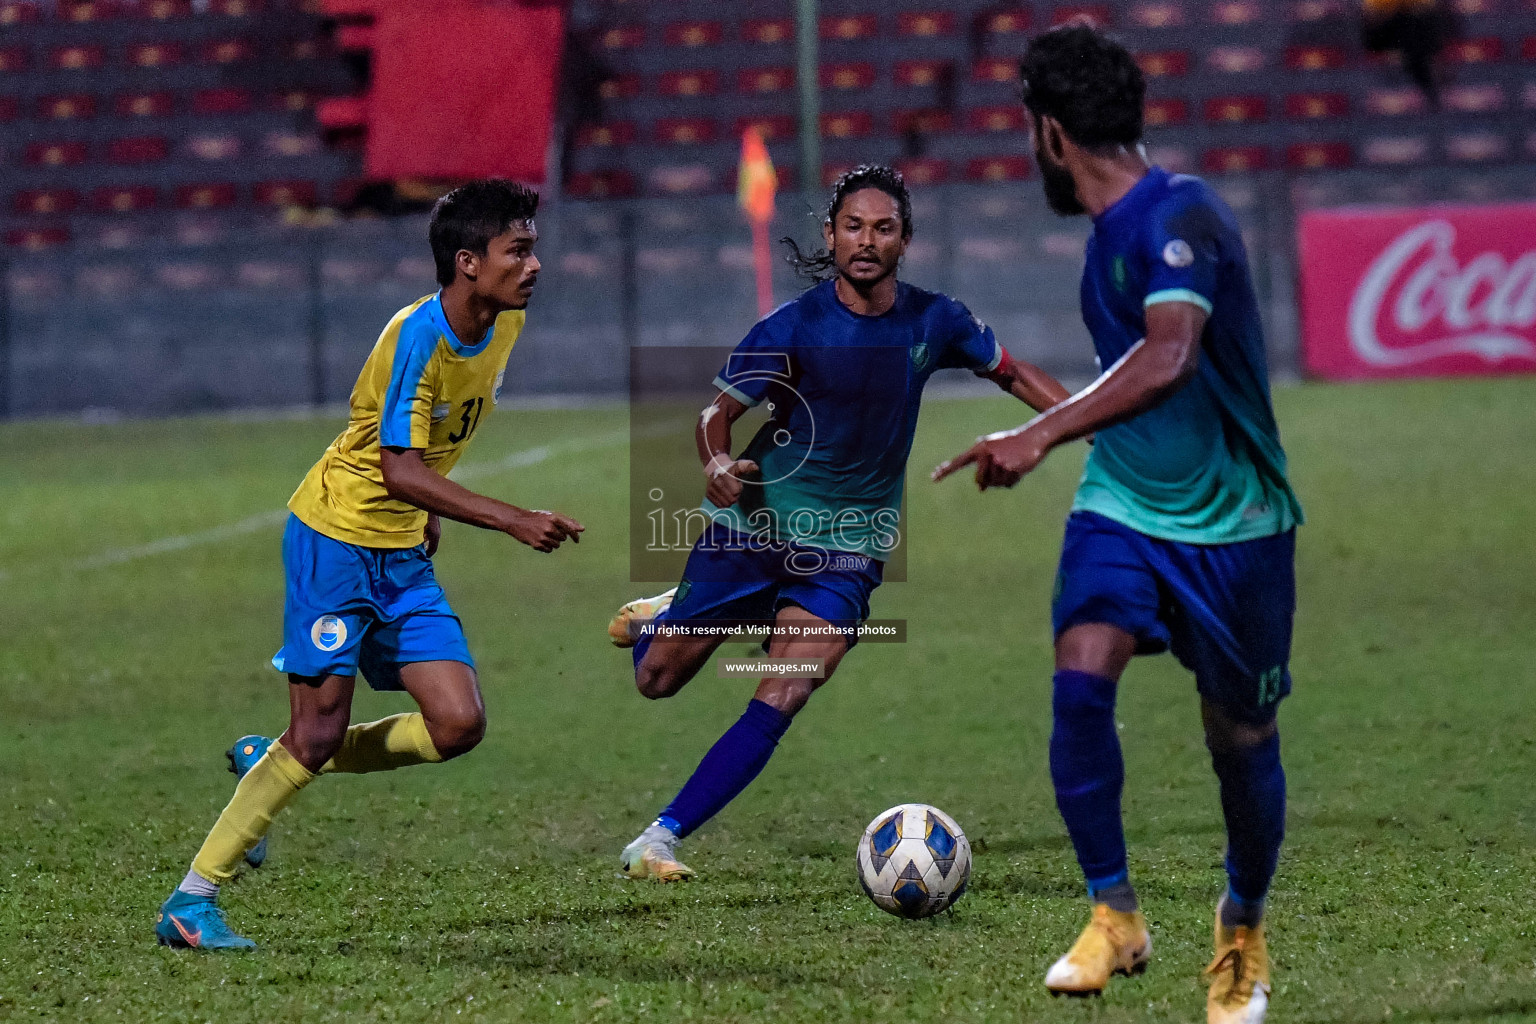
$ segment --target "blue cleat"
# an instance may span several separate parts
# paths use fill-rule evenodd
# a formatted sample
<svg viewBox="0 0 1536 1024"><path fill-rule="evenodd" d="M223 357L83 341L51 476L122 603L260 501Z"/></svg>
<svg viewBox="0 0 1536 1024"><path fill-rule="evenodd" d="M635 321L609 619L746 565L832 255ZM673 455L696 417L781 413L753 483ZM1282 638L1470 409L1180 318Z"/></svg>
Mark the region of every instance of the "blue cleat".
<svg viewBox="0 0 1536 1024"><path fill-rule="evenodd" d="M240 738L226 753L229 763L229 770L236 775L237 779L242 778L263 755L274 740L268 737L252 734ZM259 868L267 856L267 840L264 836L252 849L245 854L245 860L251 868Z"/></svg>
<svg viewBox="0 0 1536 1024"><path fill-rule="evenodd" d="M256 944L231 930L214 899L195 895L177 890L163 904L157 916L155 931L159 944L175 948L214 949L256 949Z"/></svg>

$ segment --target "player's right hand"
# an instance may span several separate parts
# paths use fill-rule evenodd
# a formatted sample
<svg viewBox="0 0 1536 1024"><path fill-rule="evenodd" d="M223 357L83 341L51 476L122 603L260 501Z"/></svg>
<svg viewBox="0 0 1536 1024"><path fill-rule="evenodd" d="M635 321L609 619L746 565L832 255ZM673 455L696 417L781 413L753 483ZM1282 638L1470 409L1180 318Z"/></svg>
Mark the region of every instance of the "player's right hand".
<svg viewBox="0 0 1536 1024"><path fill-rule="evenodd" d="M547 553L557 549L567 538L579 544L579 535L586 528L573 519L560 513L543 510L518 510L503 532L538 551Z"/></svg>
<svg viewBox="0 0 1536 1024"><path fill-rule="evenodd" d="M719 467L711 473L706 490L706 498L718 508L726 508L735 504L740 498L745 478L756 476L761 469L754 461L742 459Z"/></svg>

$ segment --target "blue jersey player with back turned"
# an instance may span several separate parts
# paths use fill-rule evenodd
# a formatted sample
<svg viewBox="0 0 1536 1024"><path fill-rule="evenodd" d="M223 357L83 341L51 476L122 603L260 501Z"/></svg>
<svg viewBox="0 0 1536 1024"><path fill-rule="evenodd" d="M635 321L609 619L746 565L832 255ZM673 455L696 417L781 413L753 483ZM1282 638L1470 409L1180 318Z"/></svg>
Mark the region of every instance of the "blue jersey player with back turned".
<svg viewBox="0 0 1536 1024"><path fill-rule="evenodd" d="M926 382L940 368L965 368L987 377L1039 411L1066 397L1066 390L1038 368L1011 360L990 331L955 300L898 282L895 271L913 232L909 196L899 173L885 166L863 166L837 180L822 229L827 251L795 262L826 279L760 321L731 355L715 381L719 395L701 415L695 438L707 483L704 507L711 521L691 552L678 588L656 597L622 607L608 630L616 645L633 646L637 687L649 699L672 697L700 670L723 640L719 634L666 637L640 633L641 625L708 628L771 621L769 657L798 664L782 677L763 677L743 716L716 742L674 800L620 855L628 876L673 882L693 873L676 859L675 844L715 815L759 774L793 718L851 648L898 533L904 474ZM762 404L770 417L739 456L731 456L731 427L748 409ZM798 666L819 661L821 677Z"/></svg>
<svg viewBox="0 0 1536 1024"><path fill-rule="evenodd" d="M1238 226L1226 205L1200 180L1148 166L1140 150L1144 80L1129 52L1090 27L1072 24L1033 39L1020 68L1048 205L1059 214L1093 216L1081 289L1081 308L1104 373L1091 387L1016 430L990 436L935 472L936 479L973 464L980 487L1012 487L1058 444L1093 433L1096 437L1066 529L1054 603L1055 665L1050 763L1056 796L1094 903L1091 921L1071 950L1050 968L1045 983L1054 994L1097 994L1113 973L1139 973L1150 956L1150 937L1129 877L1120 803L1124 775L1114 716L1117 682L1133 655L1170 649L1195 676L1227 831L1227 888L1217 907L1214 957L1206 972L1210 1024L1257 1024L1265 1018L1270 980L1262 913L1284 833L1285 787L1276 722L1277 703L1291 690L1288 663L1294 605L1294 532L1303 515L1290 486L1271 405L1258 307Z"/></svg>

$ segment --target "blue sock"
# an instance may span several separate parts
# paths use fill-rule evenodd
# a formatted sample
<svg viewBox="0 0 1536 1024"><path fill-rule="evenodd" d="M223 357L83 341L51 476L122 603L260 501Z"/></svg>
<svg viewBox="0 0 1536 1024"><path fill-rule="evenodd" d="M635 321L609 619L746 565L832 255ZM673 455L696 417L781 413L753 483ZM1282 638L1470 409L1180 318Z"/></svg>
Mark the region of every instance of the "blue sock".
<svg viewBox="0 0 1536 1024"><path fill-rule="evenodd" d="M1226 862L1230 892L1240 905L1261 907L1276 869L1284 831L1285 805L1285 777L1281 762L1279 738L1276 734L1253 746L1211 749L1212 764L1220 783L1220 794L1228 839Z"/></svg>
<svg viewBox="0 0 1536 1024"><path fill-rule="evenodd" d="M1128 879L1127 856L1121 818L1121 795L1124 779L1124 767L1114 721L1116 682L1076 670L1058 670L1053 676L1053 704L1054 726L1050 743L1050 767L1058 805L1091 893L1125 883Z"/></svg>
<svg viewBox="0 0 1536 1024"><path fill-rule="evenodd" d="M753 699L739 720L730 727L706 754L693 774L670 804L661 812L660 819L669 819L678 826L673 831L680 836L685 836L704 824L744 790L763 769L793 718L764 702Z"/></svg>

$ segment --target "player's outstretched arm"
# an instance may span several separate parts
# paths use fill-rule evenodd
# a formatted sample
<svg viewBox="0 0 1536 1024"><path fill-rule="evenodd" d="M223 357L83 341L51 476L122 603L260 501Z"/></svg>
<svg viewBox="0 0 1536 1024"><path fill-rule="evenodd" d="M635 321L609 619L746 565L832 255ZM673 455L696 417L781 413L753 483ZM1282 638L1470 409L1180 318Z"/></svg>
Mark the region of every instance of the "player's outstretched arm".
<svg viewBox="0 0 1536 1024"><path fill-rule="evenodd" d="M1176 301L1156 304L1146 310L1147 336L1088 388L1018 428L986 436L962 454L937 466L932 479L940 480L965 466L975 465L978 487L1011 487L1040 463L1052 447L1128 420L1162 402L1191 379L1198 368L1200 340L1208 316L1203 309L1190 303Z"/></svg>
<svg viewBox="0 0 1536 1024"><path fill-rule="evenodd" d="M696 444L707 480L706 498L718 508L728 508L739 500L745 478L756 474L760 468L752 460L733 460L730 454L732 425L750 407L726 392L720 392L715 401L702 411L696 429Z"/></svg>
<svg viewBox="0 0 1536 1024"><path fill-rule="evenodd" d="M1038 412L1043 412L1068 399L1071 393L1056 379L1032 363L1014 360L1005 349L1000 363L993 371L979 374L996 383L1003 389Z"/></svg>
<svg viewBox="0 0 1536 1024"><path fill-rule="evenodd" d="M380 451L385 486L390 496L434 515L504 533L541 552L551 552L567 539L577 542L585 527L569 517L555 512L524 509L474 492L442 476L425 465L419 449L383 447Z"/></svg>

